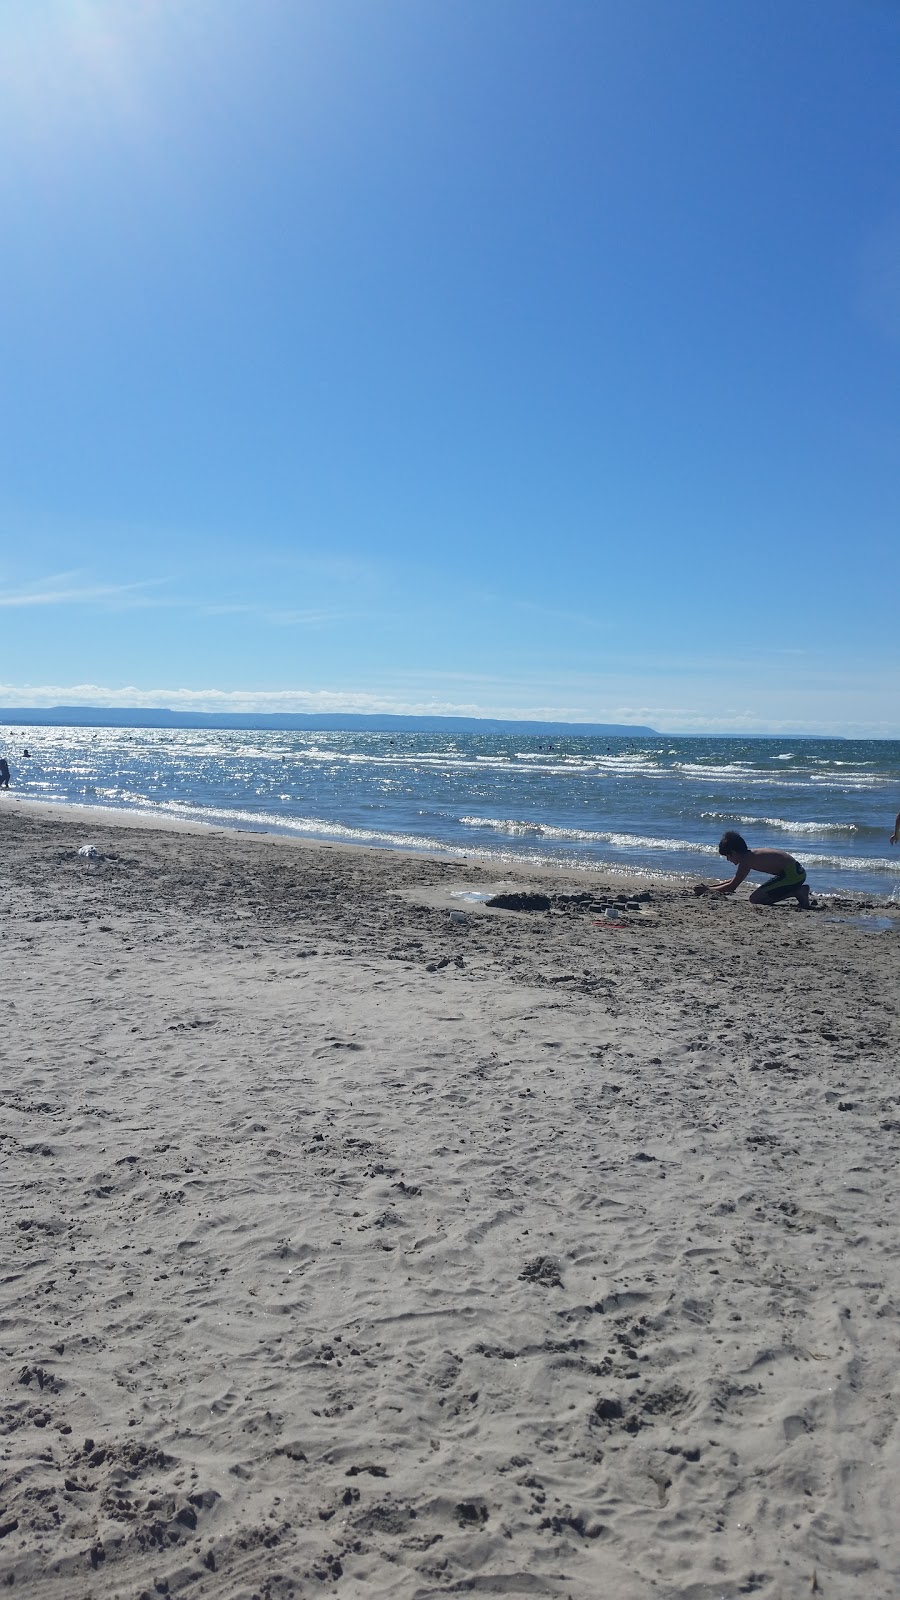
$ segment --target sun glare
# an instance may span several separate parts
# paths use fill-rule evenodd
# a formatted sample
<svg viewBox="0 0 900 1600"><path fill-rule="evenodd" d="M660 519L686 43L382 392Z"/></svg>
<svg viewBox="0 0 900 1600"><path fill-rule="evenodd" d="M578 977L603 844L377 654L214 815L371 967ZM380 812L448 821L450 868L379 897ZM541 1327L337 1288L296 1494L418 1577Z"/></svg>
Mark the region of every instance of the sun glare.
<svg viewBox="0 0 900 1600"><path fill-rule="evenodd" d="M146 134L152 124L167 66L176 64L213 25L213 12L206 0L189 0L183 5L167 0L54 0L38 6L31 0L13 0L0 11L0 123L10 137L69 155L71 141L82 135Z"/></svg>

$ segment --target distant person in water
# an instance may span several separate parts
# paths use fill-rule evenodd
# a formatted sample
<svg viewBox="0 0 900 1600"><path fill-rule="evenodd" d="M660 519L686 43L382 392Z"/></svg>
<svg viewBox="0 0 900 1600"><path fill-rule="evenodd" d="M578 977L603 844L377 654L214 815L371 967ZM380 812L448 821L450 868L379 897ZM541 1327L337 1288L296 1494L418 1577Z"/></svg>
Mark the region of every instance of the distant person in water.
<svg viewBox="0 0 900 1600"><path fill-rule="evenodd" d="M695 886L695 894L716 893L731 894L752 871L771 875L769 881L754 889L750 896L751 903L758 905L771 905L788 898L795 898L801 910L810 909L810 893L804 868L791 855L776 849L751 849L740 834L728 830L719 843L719 854L727 858L736 869L733 878L712 885L700 884Z"/></svg>
<svg viewBox="0 0 900 1600"><path fill-rule="evenodd" d="M8 763L5 758L0 758L0 787L8 789L10 784L10 775Z"/></svg>
<svg viewBox="0 0 900 1600"><path fill-rule="evenodd" d="M895 821L894 830L889 841L892 845L897 844L900 840L900 812L898 812Z"/></svg>

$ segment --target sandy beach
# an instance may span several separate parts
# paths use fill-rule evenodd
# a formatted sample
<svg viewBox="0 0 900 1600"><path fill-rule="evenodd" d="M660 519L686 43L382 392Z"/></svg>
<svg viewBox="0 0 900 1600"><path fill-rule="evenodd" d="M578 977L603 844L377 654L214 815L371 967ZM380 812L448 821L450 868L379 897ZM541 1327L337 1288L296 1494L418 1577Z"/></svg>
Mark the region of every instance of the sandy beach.
<svg viewBox="0 0 900 1600"><path fill-rule="evenodd" d="M893 1600L900 1591L898 941L832 918L860 909L834 901L810 914L694 897L670 883L639 884L644 898L612 920L579 896L616 898L624 882L597 874L489 870L480 864L185 827L30 805L2 795L3 1475L0 1502L0 1576L12 1594L50 1600L149 1600L178 1593L209 1600L329 1595L417 1600L455 1593L621 1600L801 1600ZM550 911L491 911L458 895L491 887L540 890Z"/></svg>

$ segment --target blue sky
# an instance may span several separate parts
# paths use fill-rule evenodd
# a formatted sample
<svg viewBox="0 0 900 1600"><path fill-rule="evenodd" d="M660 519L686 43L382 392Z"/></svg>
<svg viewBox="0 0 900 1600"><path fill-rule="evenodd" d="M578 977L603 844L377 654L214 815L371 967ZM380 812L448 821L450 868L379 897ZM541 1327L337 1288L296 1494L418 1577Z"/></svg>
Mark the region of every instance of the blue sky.
<svg viewBox="0 0 900 1600"><path fill-rule="evenodd" d="M72 701L233 708L421 710L644 722L675 731L794 729L900 736L896 638L900 411L900 5L867 0L342 0L4 0L0 23L0 705Z"/></svg>

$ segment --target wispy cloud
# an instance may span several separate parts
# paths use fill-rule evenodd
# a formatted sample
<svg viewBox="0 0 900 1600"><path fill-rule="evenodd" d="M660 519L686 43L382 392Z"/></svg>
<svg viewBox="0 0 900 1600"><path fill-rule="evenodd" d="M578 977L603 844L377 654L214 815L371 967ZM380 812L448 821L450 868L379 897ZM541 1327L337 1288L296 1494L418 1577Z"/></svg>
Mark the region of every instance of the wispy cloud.
<svg viewBox="0 0 900 1600"><path fill-rule="evenodd" d="M499 596L491 596L491 601L538 618L560 622L570 626L592 629L604 629L608 631L612 625L608 619L575 610L549 606L536 602L520 599L508 601Z"/></svg>
<svg viewBox="0 0 900 1600"><path fill-rule="evenodd" d="M28 588L0 591L0 607L9 608L43 607L57 605L125 601L136 596L148 587L146 583L124 584L88 584L64 586L46 579L41 587Z"/></svg>
<svg viewBox="0 0 900 1600"><path fill-rule="evenodd" d="M94 606L107 610L168 610L187 611L201 617L244 616L273 627L314 627L347 620L361 620L362 612L322 607L286 607L264 602L237 602L166 592L170 579L155 578L129 583L103 583L84 581L81 574L76 572L48 576L31 584L0 589L0 608L16 609L61 606Z"/></svg>
<svg viewBox="0 0 900 1600"><path fill-rule="evenodd" d="M189 609L199 614L211 617L241 615L253 617L274 626L314 626L358 618L364 614L355 612L309 608L274 608L263 604L173 600L168 603L173 607Z"/></svg>

